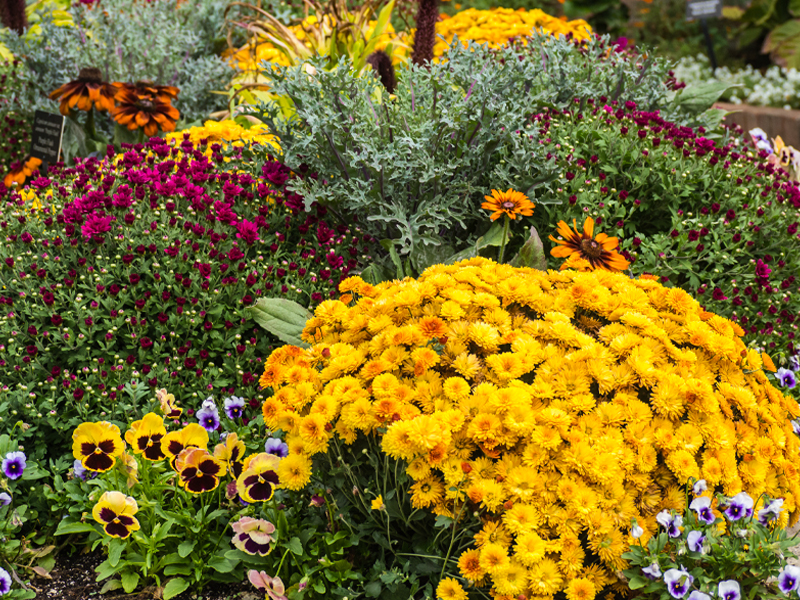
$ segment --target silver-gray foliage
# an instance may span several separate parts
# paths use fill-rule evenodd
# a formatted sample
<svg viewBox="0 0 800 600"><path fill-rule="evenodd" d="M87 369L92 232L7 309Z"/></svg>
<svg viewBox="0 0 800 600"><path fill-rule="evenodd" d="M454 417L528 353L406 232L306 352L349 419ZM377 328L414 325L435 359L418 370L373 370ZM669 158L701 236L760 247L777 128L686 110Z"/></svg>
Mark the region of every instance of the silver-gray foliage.
<svg viewBox="0 0 800 600"><path fill-rule="evenodd" d="M132 2L128 0L103 0L102 5L93 7L75 3L69 10L75 22L75 26L56 26L48 13L42 13L41 34L21 36L9 31L3 32L0 37L14 55L22 60L24 86L17 91L16 103L27 111L39 108L54 111L58 105L46 96L61 85L76 78L82 67L98 67L109 81L132 82L145 79L161 84L179 86L180 93L175 104L185 122L200 119L226 104L226 96L211 94L215 90L223 90L235 71L218 54L224 47L224 10L228 3L224 0L194 0L177 5L177 0L160 0L156 2Z"/></svg>
<svg viewBox="0 0 800 600"><path fill-rule="evenodd" d="M410 65L398 69L398 86L391 98L371 74L355 75L345 58L331 71L325 71L321 60L309 67L272 67L273 91L292 99L296 114L286 120L277 105L261 104L258 113L280 139L285 165L296 171L317 174L293 181L294 190L304 196L307 207L315 201L331 208L345 220L358 217L366 231L384 242L396 256L427 256L420 264L444 261L455 251L472 244L487 228L487 214L479 206L490 190L512 188L526 193L535 203L547 203L557 173L553 161L547 156L532 117L544 107L579 108L585 99L605 95L623 102L631 99L643 109L659 107L667 102L666 68L657 62L614 56L607 58L608 46L594 40L580 48L568 40L536 35L526 45L491 50L482 45L453 43L445 61L423 68Z"/></svg>

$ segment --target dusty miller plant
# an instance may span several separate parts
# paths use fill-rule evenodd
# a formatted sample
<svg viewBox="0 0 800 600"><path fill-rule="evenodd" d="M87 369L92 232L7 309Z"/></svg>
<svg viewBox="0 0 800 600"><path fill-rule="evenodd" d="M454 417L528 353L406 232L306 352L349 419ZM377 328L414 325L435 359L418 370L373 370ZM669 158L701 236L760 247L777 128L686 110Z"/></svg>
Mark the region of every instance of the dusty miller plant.
<svg viewBox="0 0 800 600"><path fill-rule="evenodd" d="M495 64L485 49L477 48L455 49L446 64L432 64L429 69L412 66L400 69L395 95L388 96L371 73L360 77L351 73L349 63L343 60L330 72L316 66L274 70L274 92L290 97L296 111L289 120L280 118L277 106L262 106L262 117L281 140L284 162L295 171L306 166L318 176L305 178L295 186L298 193L309 194L347 219L356 214L371 234L383 240L400 257L409 258L416 269L446 258L486 229L485 220L478 213L480 202L491 187L514 187L534 195L551 174L535 134L524 134L519 130L530 110L513 97L524 90L525 78L517 63Z"/></svg>
<svg viewBox="0 0 800 600"><path fill-rule="evenodd" d="M579 46L567 39L536 35L526 43L495 50L470 43L467 48L455 41L445 61L422 68L410 64L399 68L397 88L392 96L385 93L371 74L355 75L346 59L330 70L317 61L290 68L271 66L274 93L291 101L290 117L286 117L285 103L263 104L256 111L280 139L285 164L295 171L314 174L292 184L308 203L318 202L331 208L344 221L357 217L369 233L377 237L392 254L395 265L404 261L416 270L453 257L457 251L475 247L475 241L489 229L486 217L479 207L484 195L495 189L511 187L526 193L537 204L556 202L551 196L556 169L530 120L543 106L567 109L589 98L605 96L608 102L632 100L645 109L676 108L666 84L667 66L653 59L613 53L607 39L595 40Z"/></svg>

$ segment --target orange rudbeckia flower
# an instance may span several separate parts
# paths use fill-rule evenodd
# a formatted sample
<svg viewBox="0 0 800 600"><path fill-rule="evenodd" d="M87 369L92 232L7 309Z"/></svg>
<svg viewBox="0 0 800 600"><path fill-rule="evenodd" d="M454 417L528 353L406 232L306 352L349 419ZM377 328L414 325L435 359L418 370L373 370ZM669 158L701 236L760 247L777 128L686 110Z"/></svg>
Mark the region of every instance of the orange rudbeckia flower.
<svg viewBox="0 0 800 600"><path fill-rule="evenodd" d="M147 82L138 82L134 84L123 84L115 96L117 106L110 112L115 121L131 130L142 129L147 136L153 136L159 131L170 132L175 130L176 122L180 116L179 111L170 102L178 95L178 89L170 86L160 86Z"/></svg>
<svg viewBox="0 0 800 600"><path fill-rule="evenodd" d="M23 161L17 161L12 163L10 172L5 175L3 182L8 189L14 184L23 185L28 177L32 176L35 171L38 170L42 163L40 159L34 157L30 157Z"/></svg>
<svg viewBox="0 0 800 600"><path fill-rule="evenodd" d="M111 111L115 105L114 100L119 84L103 82L100 69L94 68L85 68L80 70L78 78L61 86L49 95L50 99L60 100L59 110L62 115L67 116L72 108L87 112L91 110L93 104L98 111Z"/></svg>
<svg viewBox="0 0 800 600"><path fill-rule="evenodd" d="M550 235L549 239L558 244L550 250L553 257L567 258L576 255L590 264L592 269L601 269L611 271L621 271L627 268L630 263L616 251L619 240L615 237L610 237L603 233L599 233L593 237L594 221L590 216L584 221L583 232L579 231L574 219L572 229L563 221L558 222L558 233L563 239L559 240Z"/></svg>
<svg viewBox="0 0 800 600"><path fill-rule="evenodd" d="M505 214L512 219L516 219L516 215L527 216L532 216L534 208L534 204L521 192L509 189L505 192L492 189L492 196L485 196L486 202L482 203L481 208L492 211L490 218L493 222Z"/></svg>

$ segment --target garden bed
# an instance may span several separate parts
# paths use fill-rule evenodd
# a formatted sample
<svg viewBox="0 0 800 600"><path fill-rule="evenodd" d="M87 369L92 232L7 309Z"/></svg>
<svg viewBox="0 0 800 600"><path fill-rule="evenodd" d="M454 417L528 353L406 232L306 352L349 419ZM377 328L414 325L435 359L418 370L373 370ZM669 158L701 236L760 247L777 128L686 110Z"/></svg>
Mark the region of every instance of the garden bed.
<svg viewBox="0 0 800 600"><path fill-rule="evenodd" d="M0 410L0 593L36 565L38 598L88 599L107 588L112 598L317 600L487 600L612 600L638 589L648 597L740 600L719 590L740 588L744 597L772 597L775 577L789 578L787 529L800 516L800 407L794 397L800 293L800 187L768 152L719 124L709 94L680 89L664 62L591 35L587 25L509 11L472 11L440 21L435 1L421 0L411 59L376 51L393 6L364 5L358 18L319 13L290 29L261 12L243 21L254 36L245 47L282 59L258 70L258 81L226 105L232 119L185 129L179 116L207 111L195 72L222 65L218 50L190 62L176 81L119 83L89 68L37 94L58 96L71 138L68 159L41 174L20 158L0 192L0 363L4 376ZM67 14L99 40L116 29L115 0L103 0L103 12L87 1ZM175 0L154 0L143 7L165 23L210 24L220 17L218 0L198 22ZM167 66L191 41L179 38L153 53ZM491 46L434 41L442 26ZM37 35L64 41L80 29L45 23ZM32 61L38 55L20 37L8 45ZM785 125L759 124L793 144ZM30 600L32 592L14 585L11 599ZM129 76L127 59L108 68ZM320 42L310 49L297 36L313 36Z"/></svg>
<svg viewBox="0 0 800 600"><path fill-rule="evenodd" d="M121 590L108 592L101 595L104 582L97 582L95 568L105 560L104 552L98 550L91 553L71 554L63 553L58 556L55 566L50 572L51 580L36 578L31 583L31 587L37 591L36 600L95 600L99 598L111 600L152 600L159 597L153 588L146 588L136 593L126 594ZM260 600L263 596L255 592L247 582L239 584L212 584L200 591L188 590L175 597L175 600Z"/></svg>

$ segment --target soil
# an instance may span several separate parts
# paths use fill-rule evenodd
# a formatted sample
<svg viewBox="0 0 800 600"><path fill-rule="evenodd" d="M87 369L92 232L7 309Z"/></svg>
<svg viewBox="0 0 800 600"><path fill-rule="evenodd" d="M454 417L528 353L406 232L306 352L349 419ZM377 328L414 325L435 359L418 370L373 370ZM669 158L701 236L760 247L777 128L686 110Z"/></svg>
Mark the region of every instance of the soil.
<svg viewBox="0 0 800 600"><path fill-rule="evenodd" d="M120 590L99 595L104 582L96 582L95 567L105 559L99 551L93 553L68 556L64 553L60 554L53 569L50 573L52 580L38 578L31 580L31 586L37 592L36 600L158 600L161 591L154 587L142 590L132 594L126 594ZM247 580L239 584L214 584L207 586L201 593L190 589L176 597L174 600L259 600L263 598Z"/></svg>

